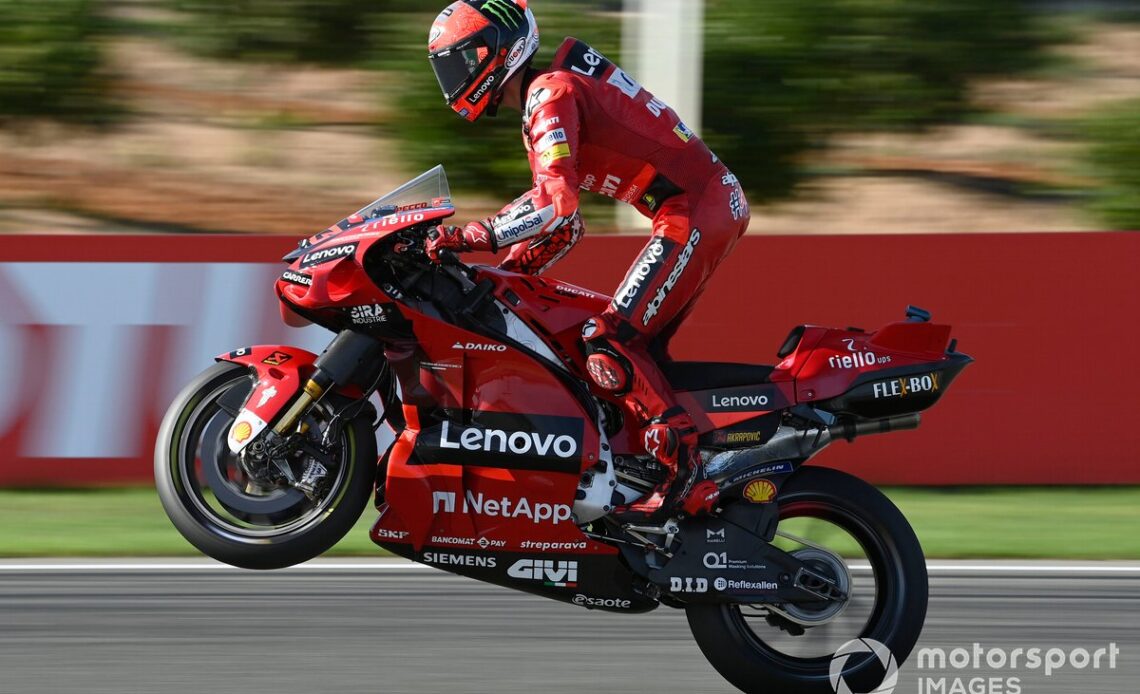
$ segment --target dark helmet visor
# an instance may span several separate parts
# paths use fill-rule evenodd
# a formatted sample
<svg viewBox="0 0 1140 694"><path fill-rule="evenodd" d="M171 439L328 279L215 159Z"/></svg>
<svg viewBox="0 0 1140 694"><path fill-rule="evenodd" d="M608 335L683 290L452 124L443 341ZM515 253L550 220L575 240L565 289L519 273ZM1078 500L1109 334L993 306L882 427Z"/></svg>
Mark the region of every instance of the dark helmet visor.
<svg viewBox="0 0 1140 694"><path fill-rule="evenodd" d="M472 83L477 75L481 73L494 56L493 52L487 49L486 43L479 37L459 45L430 55L430 62L440 87L449 105L453 103ZM479 50L483 49L484 58L480 61Z"/></svg>

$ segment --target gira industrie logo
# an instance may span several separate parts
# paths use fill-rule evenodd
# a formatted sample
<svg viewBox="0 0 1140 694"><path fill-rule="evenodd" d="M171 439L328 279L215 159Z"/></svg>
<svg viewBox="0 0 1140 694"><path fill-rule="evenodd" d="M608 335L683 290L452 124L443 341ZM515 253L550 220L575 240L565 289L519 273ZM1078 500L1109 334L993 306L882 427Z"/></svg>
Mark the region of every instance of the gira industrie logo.
<svg viewBox="0 0 1140 694"><path fill-rule="evenodd" d="M517 29L520 25L520 20L522 17L522 10L510 0L485 0L480 7L483 12L494 16L512 29Z"/></svg>

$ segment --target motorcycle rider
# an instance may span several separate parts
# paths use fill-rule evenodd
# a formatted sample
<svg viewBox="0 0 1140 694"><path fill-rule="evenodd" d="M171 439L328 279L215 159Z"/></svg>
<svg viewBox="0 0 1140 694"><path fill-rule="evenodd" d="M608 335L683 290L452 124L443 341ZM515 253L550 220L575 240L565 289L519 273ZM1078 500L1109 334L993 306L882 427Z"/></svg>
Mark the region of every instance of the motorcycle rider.
<svg viewBox="0 0 1140 694"><path fill-rule="evenodd" d="M538 275L560 259L579 241L585 229L578 209L580 189L621 200L652 219L652 235L603 313L587 322L583 331L587 370L597 387L617 398L640 426L643 446L666 469L666 477L644 500L616 510L614 515L625 522L658 522L680 511L693 514L709 511L718 498L716 483L705 479L696 447L697 433L691 417L678 404L669 385L649 351L654 338L663 346L688 314L711 275L748 227L749 209L737 179L671 109L583 41L567 37L547 69L534 69L530 64L539 46L537 25L526 0L459 0L446 7L433 23L429 37L429 59L450 108L472 123L504 106L523 112L522 132L535 186L491 217L459 227L442 226L432 233L426 248L434 259L441 250L493 252L511 246L501 268Z"/></svg>

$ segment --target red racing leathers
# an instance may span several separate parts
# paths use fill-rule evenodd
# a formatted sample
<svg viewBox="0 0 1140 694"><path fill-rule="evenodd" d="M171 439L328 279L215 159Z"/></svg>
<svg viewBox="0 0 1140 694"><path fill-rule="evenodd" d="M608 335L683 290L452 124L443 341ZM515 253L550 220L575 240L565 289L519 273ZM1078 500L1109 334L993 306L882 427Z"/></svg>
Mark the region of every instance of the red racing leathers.
<svg viewBox="0 0 1140 694"><path fill-rule="evenodd" d="M461 231L466 245L478 251L513 247L501 267L538 275L565 254L582 237L583 227L578 210L580 189L628 202L652 220L653 235L616 291L611 306L585 329L589 371L599 386L620 397L626 411L643 428L645 447L674 472L688 461L696 436L687 414L678 407L669 386L647 349L651 339L667 340L690 309L713 272L748 227L749 208L737 179L680 119L675 112L584 42L568 38L561 46L550 68L537 74L525 89L523 137L534 176L534 187L488 220L470 224ZM655 510L671 487L678 488L672 474L646 509ZM690 474L684 491L673 501L683 501L696 476Z"/></svg>

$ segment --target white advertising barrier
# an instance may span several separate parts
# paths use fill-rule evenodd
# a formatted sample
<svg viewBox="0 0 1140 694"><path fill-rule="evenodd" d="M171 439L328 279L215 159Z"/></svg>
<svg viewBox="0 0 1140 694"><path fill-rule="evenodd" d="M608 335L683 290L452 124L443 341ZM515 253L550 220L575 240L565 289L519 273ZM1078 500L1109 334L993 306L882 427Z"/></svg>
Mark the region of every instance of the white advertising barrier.
<svg viewBox="0 0 1140 694"><path fill-rule="evenodd" d="M156 431L166 408L183 385L222 353L253 344L288 343L319 353L333 337L322 327L288 328L280 320L273 284L283 265L247 263L71 262L14 262L0 264L0 289L4 297L0 311L0 358L9 369L4 388L0 388L0 484L115 483L147 479Z"/></svg>

